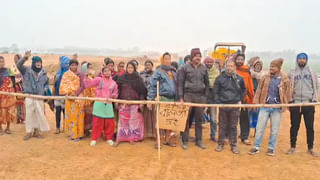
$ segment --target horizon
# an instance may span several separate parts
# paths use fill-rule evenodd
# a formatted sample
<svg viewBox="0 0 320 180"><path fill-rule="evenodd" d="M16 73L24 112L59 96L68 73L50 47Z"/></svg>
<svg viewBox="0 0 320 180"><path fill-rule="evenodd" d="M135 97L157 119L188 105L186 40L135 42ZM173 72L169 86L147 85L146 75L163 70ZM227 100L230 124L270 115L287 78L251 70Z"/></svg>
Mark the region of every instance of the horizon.
<svg viewBox="0 0 320 180"><path fill-rule="evenodd" d="M16 44L27 49L46 48L62 48L72 46L87 48L131 49L136 46L145 51L168 52L178 52L188 50L194 47L198 47L202 49L213 47L216 42L244 42L247 46L249 51L280 51L294 49L298 52L306 52L310 54L320 54L317 43L320 39L320 27L318 20L320 16L317 12L320 1L312 0L301 1L297 0L288 0L280 1L272 0L256 1L250 0L236 1L184 0L177 0L173 1L167 0L159 1L137 0L108 1L96 0L88 1L84 0L72 1L65 1L59 0L55 1L45 0L41 1L33 0L29 1L17 0L3 2L5 8L1 11L2 25L0 32L3 36L0 47Z"/></svg>

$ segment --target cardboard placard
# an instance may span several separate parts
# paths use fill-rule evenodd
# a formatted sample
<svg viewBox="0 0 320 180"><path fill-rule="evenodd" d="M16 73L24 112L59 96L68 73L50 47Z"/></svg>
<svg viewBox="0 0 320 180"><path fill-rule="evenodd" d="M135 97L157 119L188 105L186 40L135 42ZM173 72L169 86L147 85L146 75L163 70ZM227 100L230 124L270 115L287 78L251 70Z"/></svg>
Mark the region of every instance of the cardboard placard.
<svg viewBox="0 0 320 180"><path fill-rule="evenodd" d="M171 105L161 104L159 110L159 128L162 129L166 129L176 131L184 131L186 126L186 122L187 120L190 107L189 106L179 105Z"/></svg>

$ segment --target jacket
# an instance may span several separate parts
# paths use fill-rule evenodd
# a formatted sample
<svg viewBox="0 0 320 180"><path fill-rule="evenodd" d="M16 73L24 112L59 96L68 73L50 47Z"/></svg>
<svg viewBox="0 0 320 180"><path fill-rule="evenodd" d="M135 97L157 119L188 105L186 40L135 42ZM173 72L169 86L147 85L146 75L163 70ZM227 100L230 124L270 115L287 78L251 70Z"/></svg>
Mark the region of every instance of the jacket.
<svg viewBox="0 0 320 180"><path fill-rule="evenodd" d="M28 60L24 58L22 58L18 61L17 65L17 69L18 68L23 77L23 92L28 94L43 95L47 95L47 92L49 92L49 79L47 75L47 72L42 68L40 72L38 73L34 72L31 68L32 67L27 67L23 64Z"/></svg>
<svg viewBox="0 0 320 180"><path fill-rule="evenodd" d="M265 74L259 82L259 83L254 100L254 103L257 104L266 104L268 93L270 81L271 78L270 73L266 73L268 74ZM292 91L291 85L290 81L288 77L285 73L281 72L280 74L281 80L279 87L279 91L280 101L281 104L285 104L289 103L291 97Z"/></svg>
<svg viewBox="0 0 320 180"><path fill-rule="evenodd" d="M108 79L107 79L103 77L96 77L93 79L86 78L84 81L84 85L86 89L87 88L96 87L96 97L101 98L110 98L117 99L118 97L118 86L116 82L112 80L112 76Z"/></svg>
<svg viewBox="0 0 320 180"><path fill-rule="evenodd" d="M197 69L191 64L187 64L180 69L178 73L178 95L181 100L183 98L185 94L200 94L204 96L208 96L209 86L209 81L207 69L204 64L200 64Z"/></svg>
<svg viewBox="0 0 320 180"><path fill-rule="evenodd" d="M158 68L154 73L149 82L147 99L150 100L156 99L155 98L157 94L157 83L159 80L159 95L167 98L172 99L176 98L176 83L175 79L176 79L176 75L175 70L172 70L173 75L174 79L170 79L168 73L164 70L160 68Z"/></svg>
<svg viewBox="0 0 320 180"><path fill-rule="evenodd" d="M243 99L246 94L246 87L243 78L237 74L229 75L225 72L223 72L216 78L215 83L212 91L213 95L213 102L211 99L210 102L217 104L236 104Z"/></svg>

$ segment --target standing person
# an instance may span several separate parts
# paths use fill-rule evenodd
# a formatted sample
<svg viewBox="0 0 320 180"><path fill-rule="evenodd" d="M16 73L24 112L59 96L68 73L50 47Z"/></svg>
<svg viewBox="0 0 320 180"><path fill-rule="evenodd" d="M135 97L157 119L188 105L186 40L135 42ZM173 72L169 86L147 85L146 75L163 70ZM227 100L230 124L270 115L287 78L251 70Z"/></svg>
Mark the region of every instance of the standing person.
<svg viewBox="0 0 320 180"><path fill-rule="evenodd" d="M83 102L79 100L66 100L65 107L65 132L70 139L70 140L74 140L74 142L79 142L82 137L84 136L84 119ZM69 96L82 96L82 92L84 88L83 79L84 79L84 75L80 72L78 70L79 62L76 60L71 59L69 63L69 70L65 73L64 74L62 78L60 87L59 92L60 95Z"/></svg>
<svg viewBox="0 0 320 180"><path fill-rule="evenodd" d="M113 76L113 80L116 81L117 81L120 76L124 75L126 71L125 72L124 66L125 68L125 62L122 61L118 63L117 68L117 72L115 76Z"/></svg>
<svg viewBox="0 0 320 180"><path fill-rule="evenodd" d="M145 138L149 137L154 138L156 137L155 124L156 121L155 112L153 109L154 108L147 108L147 106L145 104L143 110L144 128L144 136ZM151 79L153 74L154 74L153 67L153 62L149 60L148 60L144 62L145 67L144 71L140 72L140 76L142 77L145 87L146 88L148 88L150 80Z"/></svg>
<svg viewBox="0 0 320 180"><path fill-rule="evenodd" d="M125 68L124 70L125 64L125 62L124 61L120 61L117 66L117 75L121 76L122 75L125 73Z"/></svg>
<svg viewBox="0 0 320 180"><path fill-rule="evenodd" d="M93 116L92 121L92 136L90 144L91 146L95 146L97 141L100 137L103 131L104 132L104 136L108 144L112 146L114 144L113 139L114 131L115 127L113 106L112 103L107 103L103 102L95 101L93 107L93 113L92 111ZM105 66L102 70L102 76L99 76L93 79L85 78L85 88L90 88L95 87L96 91L96 97L101 98L109 98L116 99L118 96L118 87L115 81L112 80L111 69Z"/></svg>
<svg viewBox="0 0 320 180"><path fill-rule="evenodd" d="M42 59L38 56L32 56L32 63L31 67L26 67L24 64L29 58L31 55L31 51L27 51L23 57L21 58L17 64L17 67L23 76L23 92L27 94L42 95L46 95L49 90L49 79L45 70L42 65ZM44 111L44 100L33 99L31 98L25 98L26 114L26 121L25 125L27 134L24 138L24 140L28 140L32 137L42 138L43 137L41 133L51 130L45 116Z"/></svg>
<svg viewBox="0 0 320 180"><path fill-rule="evenodd" d="M281 68L284 60L281 58L271 61L269 73L263 76L259 83L257 91L255 96L254 103L257 104L286 104L290 101L291 95L291 86L290 81L288 77L285 73L281 72ZM256 131L254 146L249 152L250 156L256 154L260 152L260 147L263 139L265 128L266 130L268 122L270 118L271 125L270 129L271 129L269 140L267 155L274 156L277 142L278 133L280 128L282 113L286 108L276 108L266 107L264 108L260 108L259 116Z"/></svg>
<svg viewBox="0 0 320 180"><path fill-rule="evenodd" d="M213 93L212 93L215 80L219 76L220 72L219 67L214 64L214 60L212 58L208 57L206 59L205 57L204 63L207 69L209 80L209 94L208 98L210 103L210 100L213 100ZM217 128L216 109L217 108L208 108L208 111L210 115L210 140L214 141L212 142L217 142L215 135L216 135ZM212 101L211 102L212 104Z"/></svg>
<svg viewBox="0 0 320 180"><path fill-rule="evenodd" d="M25 98L23 97L16 97L17 120L17 124L22 124L24 123L26 114L25 109ZM21 58L21 55L17 54L14 57L14 62L15 64L13 68L14 69L15 77L15 92L19 93L23 93L22 76L20 72L19 73L16 66L18 62Z"/></svg>
<svg viewBox="0 0 320 180"><path fill-rule="evenodd" d="M252 77L254 89L254 92L255 94L258 86L258 84L263 75L262 70L263 66L263 62L261 60L257 55L256 57L252 57L248 62L248 67L250 71L250 73ZM259 108L255 111L251 109L249 112L250 126L252 128L256 128L256 125L258 120Z"/></svg>
<svg viewBox="0 0 320 180"><path fill-rule="evenodd" d="M178 95L180 99L180 102L203 103L207 103L207 98L209 87L209 81L208 76L207 69L201 62L201 52L199 48L195 48L191 50L191 60L192 58L191 64L188 64L182 67L179 73L178 82ZM202 124L204 116L204 108L200 107L191 107L185 131L182 134L182 149L188 149L189 133L190 128L189 121L191 121L191 116L194 111L195 123L196 141L196 145L202 149L206 148L202 141Z"/></svg>
<svg viewBox="0 0 320 180"><path fill-rule="evenodd" d="M140 71L140 76L141 76L144 82L146 89L149 83L150 79L152 76L154 72L153 70L153 66L154 66L152 61L151 60L147 60L144 65L145 67L143 71L141 73Z"/></svg>
<svg viewBox="0 0 320 180"><path fill-rule="evenodd" d="M75 53L72 55L72 59L78 61L78 57L79 58L77 53Z"/></svg>
<svg viewBox="0 0 320 180"><path fill-rule="evenodd" d="M212 92L213 102L217 104L241 104L241 101L244 97L246 92L245 85L244 81L242 77L236 73L236 68L234 60L225 60L225 71L223 72L216 78ZM218 146L216 149L217 152L221 152L224 147L226 136L228 135L229 140L231 148L231 151L235 154L239 154L240 152L237 147L237 127L238 121L240 114L240 108L220 108L219 119L219 133Z"/></svg>
<svg viewBox="0 0 320 180"><path fill-rule="evenodd" d="M134 142L143 140L144 134L144 122L143 117L140 112L143 106L144 105L137 105L119 104L119 117L117 135L115 146L116 146L121 142L126 141L131 143L129 144L134 144ZM126 73L120 77L118 81L119 95L119 99L128 100L144 100L146 96L146 89L144 85L143 81L136 69L136 65L132 62L128 62L126 68Z"/></svg>
<svg viewBox="0 0 320 180"><path fill-rule="evenodd" d="M177 70L181 68L181 67L185 65L184 58L182 57L180 57L178 61L178 66Z"/></svg>
<svg viewBox="0 0 320 180"><path fill-rule="evenodd" d="M177 71L178 69L178 63L174 61L172 61L171 64L171 66L175 68Z"/></svg>
<svg viewBox="0 0 320 180"><path fill-rule="evenodd" d="M15 104L16 106L16 100L15 96L1 95L0 96L0 135L3 135L4 133L9 134L11 134L10 125L10 123L14 122L16 119L16 109ZM15 92L14 81L14 76L10 75L10 70L7 68L5 68L5 58L2 56L0 56L0 91L9 92ZM2 125L2 124L6 124L6 128L3 132Z"/></svg>
<svg viewBox="0 0 320 180"><path fill-rule="evenodd" d="M92 128L92 122L93 118L92 116L93 106L93 102L89 100L85 100L84 102L83 100L83 110L85 115L84 116L84 132L86 136L90 136L90 131ZM89 79L94 79L95 77L94 73L95 73L92 68L92 64L87 62L84 62L81 66L81 73L83 73L85 77L86 77ZM88 88L84 89L83 93L82 93L84 97L96 97L96 91L95 87L91 87L93 88ZM103 75L103 74L104 73L100 74Z"/></svg>
<svg viewBox="0 0 320 180"><path fill-rule="evenodd" d="M244 65L245 59L245 55L243 54L238 54L235 56L236 70L237 74L243 77L244 83L245 81L246 90L246 94L243 100L242 101L243 104L251 104L253 103L254 95L253 83L251 75L248 67ZM249 115L248 108L241 108L240 117L240 135L242 143L246 145L251 145L251 143L249 140L250 128Z"/></svg>
<svg viewBox="0 0 320 180"><path fill-rule="evenodd" d="M181 76L179 75L181 72L182 67L186 65L191 63L191 57L190 55L186 55L184 58L184 62L183 66L179 67L179 70L177 72L177 77ZM189 115L189 124L188 124L190 127L191 129L193 122L194 124L194 111L191 111ZM191 141L195 141L195 137L194 137L190 135L189 138ZM177 85L179 88L179 83L180 83L178 80Z"/></svg>
<svg viewBox="0 0 320 180"><path fill-rule="evenodd" d="M308 55L305 53L301 53L297 55L296 64L297 62L296 68L289 73L289 77L292 85L293 93L291 99L291 103L304 103L317 102L318 100L319 82L316 74L308 65ZM316 154L313 149L314 137L314 122L315 106L304 106L302 107L290 107L290 116L291 122L290 135L291 147L288 152L289 155L295 153L296 143L302 115L303 115L304 120L306 128L307 141L308 149L308 153L314 156L319 156L317 152Z"/></svg>
<svg viewBox="0 0 320 180"><path fill-rule="evenodd" d="M108 57L104 59L104 65L110 69L112 73L112 77L114 77L117 73L114 69L115 64L113 60L110 58Z"/></svg>
<svg viewBox="0 0 320 180"><path fill-rule="evenodd" d="M157 94L157 82L159 82L159 89L160 101L170 102L174 102L177 98L176 89L176 69L171 66L170 67L171 61L171 55L167 52L162 55L160 60L161 64L160 66L155 72L151 78L150 83L148 87L148 94L147 99L149 100L153 100L156 98ZM164 144L165 145L172 147L176 147L176 136L175 132L174 132L170 130L163 130L165 135ZM152 124L153 122L153 125L149 127L153 129L152 130L156 135L156 119L154 118ZM148 109L152 109L155 107L150 104L148 104ZM158 148L159 144L156 143L154 148ZM153 111L153 112L155 116L155 112Z"/></svg>
<svg viewBox="0 0 320 180"><path fill-rule="evenodd" d="M60 96L59 92L62 78L65 72L67 72L69 69L69 64L70 60L69 58L65 56L61 56L59 60L60 60L60 67L58 71L55 76L54 81L53 96ZM56 130L55 134L59 134L61 131L60 126L61 118L61 114L62 112L65 118L65 104L64 100L60 99L56 99L58 100L54 100L54 103L56 111Z"/></svg>
<svg viewBox="0 0 320 180"><path fill-rule="evenodd" d="M190 55L186 55L184 58L184 65L191 64L192 59Z"/></svg>

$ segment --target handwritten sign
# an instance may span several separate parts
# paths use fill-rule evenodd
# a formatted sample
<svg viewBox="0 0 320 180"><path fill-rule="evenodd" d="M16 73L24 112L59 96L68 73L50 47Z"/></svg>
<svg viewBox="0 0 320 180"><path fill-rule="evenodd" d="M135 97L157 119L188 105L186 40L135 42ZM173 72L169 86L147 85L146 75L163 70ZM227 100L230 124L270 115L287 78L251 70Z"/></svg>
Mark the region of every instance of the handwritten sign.
<svg viewBox="0 0 320 180"><path fill-rule="evenodd" d="M159 110L159 128L162 129L167 129L177 131L184 131L186 126L186 122L188 117L189 109L191 107L187 106L179 105L180 106L174 105L169 105L161 104Z"/></svg>

